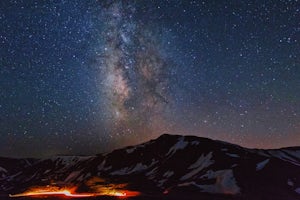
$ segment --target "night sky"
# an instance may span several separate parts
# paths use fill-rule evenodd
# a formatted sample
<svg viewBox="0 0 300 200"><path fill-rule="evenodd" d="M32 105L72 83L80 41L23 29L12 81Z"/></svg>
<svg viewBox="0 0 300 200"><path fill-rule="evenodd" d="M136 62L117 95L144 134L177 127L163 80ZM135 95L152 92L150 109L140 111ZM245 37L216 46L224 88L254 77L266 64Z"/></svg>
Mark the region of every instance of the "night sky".
<svg viewBox="0 0 300 200"><path fill-rule="evenodd" d="M108 151L128 145L134 145L157 137L163 133L193 135L226 141L253 148L275 148L300 145L300 3L296 0L255 0L243 1L235 0L225 1L209 0L205 1L171 0L158 1L150 0L15 0L0 0L0 156L25 157L42 157L60 154L94 154Z"/></svg>

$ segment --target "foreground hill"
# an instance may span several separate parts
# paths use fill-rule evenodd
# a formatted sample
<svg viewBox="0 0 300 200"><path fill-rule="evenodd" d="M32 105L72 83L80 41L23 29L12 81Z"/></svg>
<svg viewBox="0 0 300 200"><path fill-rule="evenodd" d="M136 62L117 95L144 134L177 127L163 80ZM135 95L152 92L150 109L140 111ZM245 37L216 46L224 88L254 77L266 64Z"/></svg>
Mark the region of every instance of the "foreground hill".
<svg viewBox="0 0 300 200"><path fill-rule="evenodd" d="M116 150L110 153L91 156L59 156L46 159L16 159L0 158L0 192L3 196L23 192L34 186L54 186L59 187L76 186L78 192L96 192L104 189L115 189L121 187L140 192L141 196L134 198L141 199L244 199L300 200L300 147L286 148L274 150L247 149L236 145L214 140L192 136L169 135L165 134L154 140L138 145Z"/></svg>

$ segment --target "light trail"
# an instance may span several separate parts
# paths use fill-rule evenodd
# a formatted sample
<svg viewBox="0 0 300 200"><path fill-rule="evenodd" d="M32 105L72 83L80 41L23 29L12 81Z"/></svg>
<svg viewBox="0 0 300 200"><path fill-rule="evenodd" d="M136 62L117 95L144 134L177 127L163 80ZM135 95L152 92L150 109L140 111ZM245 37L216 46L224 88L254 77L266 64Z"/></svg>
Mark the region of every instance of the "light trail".
<svg viewBox="0 0 300 200"><path fill-rule="evenodd" d="M98 191L96 191L89 193L75 193L76 189L75 187L71 188L61 188L53 186L47 186L45 187L40 187L32 188L26 192L25 192L18 194L9 194L9 197L13 198L20 197L25 197L54 196L62 196L74 198L97 197L95 196L105 196L126 197L130 197L137 196L141 195L141 193L137 191L133 191L121 189L117 189L110 187L112 186L108 187L98 188Z"/></svg>
<svg viewBox="0 0 300 200"><path fill-rule="evenodd" d="M46 191L40 190L42 191L38 191L28 192L12 195L10 193L9 197L18 197L35 196L50 196L63 195L67 197L82 197L80 198L87 197L91 197L96 195L91 193L75 194L71 193L69 190L53 191Z"/></svg>

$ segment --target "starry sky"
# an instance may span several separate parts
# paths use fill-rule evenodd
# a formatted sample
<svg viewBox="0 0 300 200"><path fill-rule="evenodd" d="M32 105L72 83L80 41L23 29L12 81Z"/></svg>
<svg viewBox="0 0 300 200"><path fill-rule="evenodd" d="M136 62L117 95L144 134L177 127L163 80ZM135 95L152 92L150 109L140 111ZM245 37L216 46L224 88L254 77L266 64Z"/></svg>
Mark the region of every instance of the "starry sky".
<svg viewBox="0 0 300 200"><path fill-rule="evenodd" d="M204 1L172 0L157 1L153 0L44 0L1 0L0 7L0 156L25 157L42 157L60 154L93 154L143 142L157 137L163 133L193 135L225 141L252 148L276 148L288 146L300 146L300 9L299 0L250 0L244 1L232 0L226 1L208 0Z"/></svg>

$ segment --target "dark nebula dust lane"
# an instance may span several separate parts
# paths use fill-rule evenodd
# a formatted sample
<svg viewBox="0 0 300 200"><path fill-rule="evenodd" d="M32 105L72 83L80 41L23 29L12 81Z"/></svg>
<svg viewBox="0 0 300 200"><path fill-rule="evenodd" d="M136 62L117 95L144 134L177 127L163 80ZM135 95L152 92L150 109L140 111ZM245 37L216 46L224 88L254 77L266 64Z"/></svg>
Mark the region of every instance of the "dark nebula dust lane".
<svg viewBox="0 0 300 200"><path fill-rule="evenodd" d="M104 104L104 111L109 116L106 121L107 125L111 128L111 134L122 135L129 134L129 137L135 137L130 135L133 131L139 134L146 134L143 129L147 130L148 134L155 128L154 124L163 119L159 117L168 103L168 69L170 66L156 35L142 21L137 19L135 8L132 3L119 1L112 4L103 9L103 19L105 19L104 30L100 37L103 38L103 46L96 64L100 69L99 79L101 80L100 87L106 100Z"/></svg>
<svg viewBox="0 0 300 200"><path fill-rule="evenodd" d="M52 0L46 1L5 0L0 2L0 156L41 157L58 154L93 154L143 142L165 133L202 136L234 143L247 147L264 148L274 148L300 145L300 106L299 17L299 2L292 0L258 2L254 1L240 2L193 1L99 0Z"/></svg>

